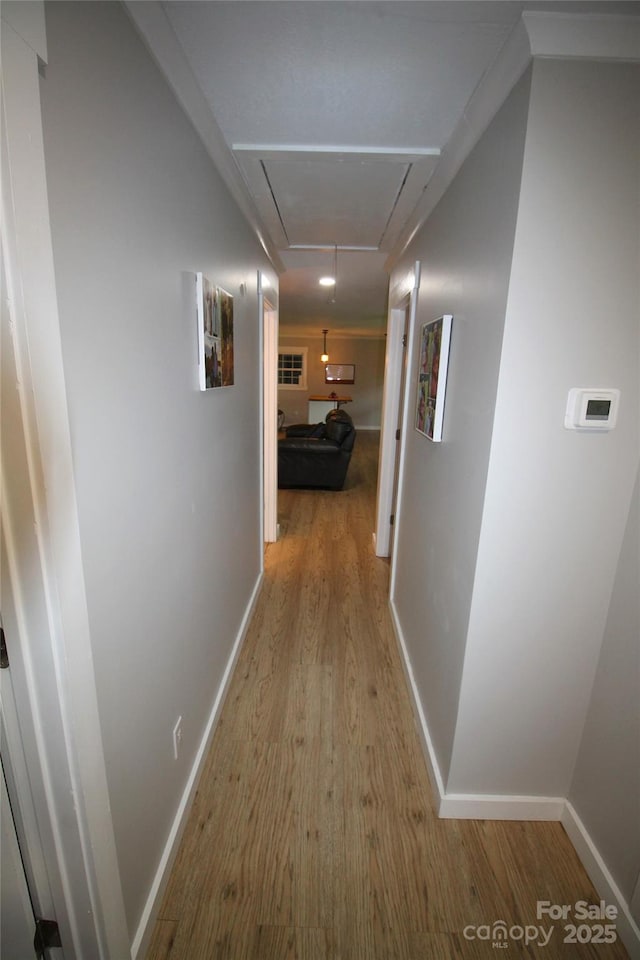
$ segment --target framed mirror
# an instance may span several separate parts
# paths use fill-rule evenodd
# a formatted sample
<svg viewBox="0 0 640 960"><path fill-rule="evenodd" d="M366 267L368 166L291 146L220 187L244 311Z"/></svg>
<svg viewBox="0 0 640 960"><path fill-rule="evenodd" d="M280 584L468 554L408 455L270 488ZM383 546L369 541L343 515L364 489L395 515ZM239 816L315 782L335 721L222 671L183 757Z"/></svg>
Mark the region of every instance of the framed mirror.
<svg viewBox="0 0 640 960"><path fill-rule="evenodd" d="M355 364L343 364L329 363L325 365L325 384L354 384L355 380Z"/></svg>

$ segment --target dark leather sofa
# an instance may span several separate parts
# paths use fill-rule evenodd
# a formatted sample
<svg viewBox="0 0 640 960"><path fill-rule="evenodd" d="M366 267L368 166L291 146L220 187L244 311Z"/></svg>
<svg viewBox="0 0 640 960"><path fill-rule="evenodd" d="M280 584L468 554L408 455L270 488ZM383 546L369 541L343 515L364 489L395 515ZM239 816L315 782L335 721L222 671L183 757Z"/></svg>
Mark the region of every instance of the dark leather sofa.
<svg viewBox="0 0 640 960"><path fill-rule="evenodd" d="M278 486L282 488L298 487L342 490L355 441L356 432L351 417L342 409L332 409L327 415L324 423L314 424L297 424L285 428L286 436L278 441Z"/></svg>

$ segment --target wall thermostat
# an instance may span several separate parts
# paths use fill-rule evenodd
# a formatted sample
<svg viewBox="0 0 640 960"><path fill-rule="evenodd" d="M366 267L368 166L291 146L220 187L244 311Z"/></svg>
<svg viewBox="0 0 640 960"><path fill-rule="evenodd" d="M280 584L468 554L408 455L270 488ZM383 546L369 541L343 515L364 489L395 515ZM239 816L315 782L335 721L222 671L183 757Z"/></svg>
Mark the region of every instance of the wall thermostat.
<svg viewBox="0 0 640 960"><path fill-rule="evenodd" d="M572 388L569 392L565 416L565 428L583 431L608 431L614 428L616 423L620 394L620 390L613 388Z"/></svg>

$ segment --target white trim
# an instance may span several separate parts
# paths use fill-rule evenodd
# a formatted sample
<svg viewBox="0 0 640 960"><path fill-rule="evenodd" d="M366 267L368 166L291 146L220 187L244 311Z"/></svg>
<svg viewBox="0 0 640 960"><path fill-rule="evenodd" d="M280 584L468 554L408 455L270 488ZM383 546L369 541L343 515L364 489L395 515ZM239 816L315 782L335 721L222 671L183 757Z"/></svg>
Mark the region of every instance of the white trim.
<svg viewBox="0 0 640 960"><path fill-rule="evenodd" d="M296 391L307 391L308 373L308 354L309 348L305 346L293 345L285 345L279 344L276 353L276 372L277 390ZM300 381L298 384L288 384L279 382L280 365L280 357L285 355L300 355L302 358L302 363Z"/></svg>
<svg viewBox="0 0 640 960"><path fill-rule="evenodd" d="M416 338L415 333L417 324L419 291L421 278L421 261L417 260L414 266L414 285L410 293L409 306L409 318L407 336L408 340L405 355L406 373L404 385L404 396L400 398L400 402L403 406L402 425L402 434L400 440L399 463L395 509L395 530L391 554L390 597L395 599L395 586L397 565L396 560L399 540L398 532L402 517L404 476L406 464L406 449L408 432L413 430L413 419L410 420L411 410L410 399L413 387L411 380L411 372L414 367L415 344Z"/></svg>
<svg viewBox="0 0 640 960"><path fill-rule="evenodd" d="M233 151L247 153L261 159L273 157L278 158L284 153L293 154L295 159L305 160L308 154L312 154L332 158L337 155L342 158L346 155L357 157L361 155L390 159L405 160L418 159L429 156L439 157L441 151L439 147L384 147L345 145L279 144L235 144L231 145Z"/></svg>
<svg viewBox="0 0 640 960"><path fill-rule="evenodd" d="M566 798L457 794L447 794L419 694L405 640L394 601L389 604L392 623L401 655L401 659L406 676L429 775L438 805L439 818L544 821L559 821L564 828L582 864L600 896L618 908L617 932L633 960L640 960L640 928L632 915L640 889L640 879L629 904L625 899L597 847L571 803Z"/></svg>
<svg viewBox="0 0 640 960"><path fill-rule="evenodd" d="M278 375L277 371L278 357L278 313L273 301L277 302L277 287L271 288L264 282L262 273L258 270L258 301L261 353L260 357L261 377L261 445L262 483L262 522L263 540L267 543L275 542L278 536L277 513L277 447ZM261 570L264 564L264 552L261 548ZM275 295L270 301L269 297L272 291ZM265 294L264 289L269 290L269 294Z"/></svg>
<svg viewBox="0 0 640 960"><path fill-rule="evenodd" d="M217 692L188 778L168 835L131 947L132 960L144 957L148 949L161 902L188 818L200 775L204 766L221 711L226 697L237 661L262 589L263 577L261 572L257 579L229 657Z"/></svg>
<svg viewBox="0 0 640 960"><path fill-rule="evenodd" d="M525 821L560 821L565 804L564 798L539 796L453 794L447 793L441 799L438 816L443 819L479 819Z"/></svg>
<svg viewBox="0 0 640 960"><path fill-rule="evenodd" d="M634 922L640 925L640 870L635 887L631 898L630 905L631 913L634 919Z"/></svg>
<svg viewBox="0 0 640 960"><path fill-rule="evenodd" d="M383 387L381 435L378 468L376 516L375 524L376 536L376 556L388 557L390 552L390 516L392 508L397 439L395 437L398 424L400 403L399 398L404 350L402 343L406 317L407 297L404 297L404 303L390 308L385 356L385 369Z"/></svg>
<svg viewBox="0 0 640 960"><path fill-rule="evenodd" d="M591 14L574 14L570 12L526 11L522 15L529 39L532 57L543 57L619 60L628 62L640 60L640 17L631 15Z"/></svg>
<svg viewBox="0 0 640 960"><path fill-rule="evenodd" d="M321 244L292 243L288 245L288 250L307 251L328 251L363 252L379 252L379 247L371 245L337 244L331 245Z"/></svg>
<svg viewBox="0 0 640 960"><path fill-rule="evenodd" d="M408 684L417 723L417 727L421 740L431 783L436 794L439 808L445 793L444 783L440 770L435 750L428 727L411 662L400 623L395 602L391 598L389 605L393 627L400 651L402 664Z"/></svg>
<svg viewBox="0 0 640 960"><path fill-rule="evenodd" d="M16 299L11 306L21 411L21 423L28 462L30 505L35 523L36 548L28 548L21 541L15 544L16 555L32 564L32 573L12 585L17 605L20 591L31 591L46 613L46 634L19 636L27 664L37 642L52 663L53 696L20 704L28 722L40 711L43 752L27 761L38 765L49 803L49 823L43 825L56 839L56 866L62 879L65 900L59 911L68 914L71 942L64 947L69 957L90 954L102 958L128 955L129 944L105 769L85 590L60 333L47 190L37 53L6 23L5 14L13 8L2 6L3 123L3 243L8 255L7 281ZM36 29L35 15L44 16L41 3L32 9L31 29ZM56 723L61 731L54 743L49 734ZM69 796L75 801L70 813Z"/></svg>
<svg viewBox="0 0 640 960"><path fill-rule="evenodd" d="M392 598L389 604L392 622L401 655L401 659L407 680L432 786L436 794L439 817L455 819L536 820L560 820L565 802L563 798L453 794L447 794L432 738L427 723L395 602Z"/></svg>
<svg viewBox="0 0 640 960"><path fill-rule="evenodd" d="M413 271L407 274L398 285L389 291L389 306L381 423L381 436L378 471L376 517L376 556L388 557L390 550L390 515L392 510L397 442L395 436L399 420L400 404L405 403L404 413L406 418L407 406L407 385L405 381L405 397L400 399L403 361L407 360L407 374L413 327L417 310L417 300L421 268L420 261L416 261ZM409 310L408 339L406 356L402 345L407 309ZM401 445L400 455L401 471L404 458L404 437L407 432L403 430L403 435L399 441Z"/></svg>
<svg viewBox="0 0 640 960"><path fill-rule="evenodd" d="M618 934L628 951L632 960L640 960L640 929L632 914L633 895L630 905L624 898L611 873L577 812L570 802L566 800L562 815L560 819L583 865L600 896L609 903L614 904L618 910L616 925Z"/></svg>

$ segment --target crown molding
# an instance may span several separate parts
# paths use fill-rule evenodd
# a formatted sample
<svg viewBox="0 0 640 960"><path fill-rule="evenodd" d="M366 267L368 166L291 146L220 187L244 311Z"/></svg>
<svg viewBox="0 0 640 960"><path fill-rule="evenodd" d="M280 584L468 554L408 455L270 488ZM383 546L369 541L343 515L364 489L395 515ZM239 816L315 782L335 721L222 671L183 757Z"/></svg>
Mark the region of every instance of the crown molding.
<svg viewBox="0 0 640 960"><path fill-rule="evenodd" d="M553 13L541 11L523 12L522 19L526 28L533 57L573 58L636 61L640 60L640 16L589 14Z"/></svg>

